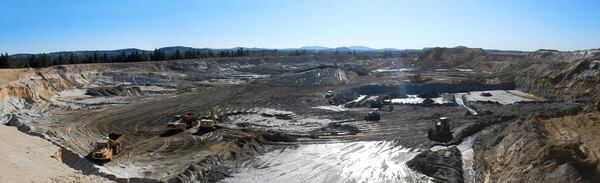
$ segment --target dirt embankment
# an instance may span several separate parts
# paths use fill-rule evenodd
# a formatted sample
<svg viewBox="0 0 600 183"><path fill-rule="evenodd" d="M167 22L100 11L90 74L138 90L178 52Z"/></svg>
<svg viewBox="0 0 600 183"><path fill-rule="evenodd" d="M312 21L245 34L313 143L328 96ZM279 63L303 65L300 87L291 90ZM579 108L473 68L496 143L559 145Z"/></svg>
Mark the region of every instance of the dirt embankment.
<svg viewBox="0 0 600 183"><path fill-rule="evenodd" d="M433 182L451 182L453 183L464 182L463 175L461 153L456 146L451 148L434 151L429 150L422 152L406 163L409 168L416 170L428 176L433 178Z"/></svg>
<svg viewBox="0 0 600 183"><path fill-rule="evenodd" d="M490 128L484 128L476 139L474 146L474 165L476 181L487 182L599 182L598 158L600 154L598 137L600 133L596 126L600 113L591 111L583 112L579 110L554 111L547 108L539 109L535 106L556 105L552 103L542 103L518 109L505 108L507 110L489 109L484 106L477 106L481 110L488 110L496 114L517 111L521 114L529 114L536 117L526 117L529 115L518 115L516 119L494 125ZM547 50L541 50L525 56L498 55L491 57L489 53L485 54L477 54L476 49L468 52L459 48L450 49L435 49L422 53L414 59L421 60L425 66L445 65L451 67L459 67L470 66L476 70L490 73L487 77L514 81L516 88L551 100L585 103L589 106L597 106L600 99L600 57L598 49L569 52L562 52Z"/></svg>
<svg viewBox="0 0 600 183"><path fill-rule="evenodd" d="M549 99L572 101L591 103L600 100L600 76L600 60L588 59L570 62L561 62L541 64L535 64L529 67L515 78L516 88Z"/></svg>
<svg viewBox="0 0 600 183"><path fill-rule="evenodd" d="M475 144L474 148L477 153L475 154L477 177L477 181L502 182L598 182L600 178L600 165L598 159L600 143L600 129L598 125L600 113L596 112L583 112L573 116L557 117L547 119L536 117L525 120L519 120L504 126L499 126L491 130L484 131Z"/></svg>
<svg viewBox="0 0 600 183"><path fill-rule="evenodd" d="M0 156L0 182L111 182L101 177L84 175L80 172L70 168L60 161L60 156L57 156L58 159L53 159L53 155L61 150L59 147L41 138L32 136L19 132L16 128L0 125L0 149L2 149Z"/></svg>
<svg viewBox="0 0 600 183"><path fill-rule="evenodd" d="M536 51L529 54L526 58L530 60L541 61L549 62L550 61L567 62L593 57L600 57L600 49L579 50L575 51L566 51L548 50L543 49Z"/></svg>
<svg viewBox="0 0 600 183"><path fill-rule="evenodd" d="M479 72L490 73L484 77L491 79L499 79L503 81L514 81L516 89L531 93L552 100L559 100L581 102L589 103L600 100L600 85L596 85L600 80L600 49L581 50L568 52L563 52L552 50L539 50L525 55L521 53L514 53L508 52L501 54L480 49L466 48L433 48L414 55L408 54L405 59L408 64L418 68L471 68Z"/></svg>
<svg viewBox="0 0 600 183"><path fill-rule="evenodd" d="M412 59L410 55L406 61L409 65L413 65L417 68L448 68L460 65L475 60L481 60L481 58L487 56L484 50L479 48L475 49L476 48L433 48L424 50L422 53L412 57Z"/></svg>

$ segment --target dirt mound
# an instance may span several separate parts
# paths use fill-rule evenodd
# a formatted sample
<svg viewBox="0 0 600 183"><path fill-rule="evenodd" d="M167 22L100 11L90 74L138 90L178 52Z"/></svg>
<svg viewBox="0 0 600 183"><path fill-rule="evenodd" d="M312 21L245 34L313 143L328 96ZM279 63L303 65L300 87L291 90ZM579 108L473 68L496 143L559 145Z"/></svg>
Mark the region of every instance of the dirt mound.
<svg viewBox="0 0 600 183"><path fill-rule="evenodd" d="M582 61L564 62L545 64L535 64L528 68L527 67L528 72L523 72L515 78L516 84L516 88L528 92L550 99L585 102L591 102L600 100L600 86L596 83L600 82L600 68L594 67L600 62L595 60L580 60Z"/></svg>
<svg viewBox="0 0 600 183"><path fill-rule="evenodd" d="M308 86L331 85L338 85L346 83L352 75L340 68L332 66L318 66L320 67L313 68L303 69L296 72L285 74L279 77L273 78L272 80L266 81L266 84L272 85L289 86Z"/></svg>
<svg viewBox="0 0 600 183"><path fill-rule="evenodd" d="M483 49L479 48L443 48L437 47L435 48L425 49L422 53L418 54L415 58L407 60L409 64L413 64L419 67L416 68L446 68L455 67L464 64L468 63L474 60L479 60L483 58L487 55Z"/></svg>
<svg viewBox="0 0 600 183"><path fill-rule="evenodd" d="M489 130L483 133L474 146L476 160L479 164L476 169L479 181L506 182L596 182L600 180L600 167L598 159L600 152L596 147L600 146L600 128L594 124L598 123L600 113L596 112L588 113L583 112L573 116L557 117L546 119L535 117L526 120L522 120L509 124L504 128L498 126L493 130Z"/></svg>
<svg viewBox="0 0 600 183"><path fill-rule="evenodd" d="M264 140L272 142L296 142L297 140L297 138L285 133L279 132L265 132L261 133L261 136Z"/></svg>
<svg viewBox="0 0 600 183"><path fill-rule="evenodd" d="M134 87L136 86L130 87L124 86L122 85L118 85L120 86L112 87L102 87L90 88L86 90L86 95L97 96L138 96L143 94L140 88L141 87Z"/></svg>
<svg viewBox="0 0 600 183"><path fill-rule="evenodd" d="M85 182L110 182L109 180L96 176L88 176L84 175L80 172L70 168L58 160L52 158L51 156L61 149L59 147L43 139L22 133L11 127L0 125L0 149L2 149L3 158L0 159L0 182Z"/></svg>
<svg viewBox="0 0 600 183"><path fill-rule="evenodd" d="M526 57L527 59L539 61L557 61L561 62L566 61L573 61L587 58L596 57L600 56L600 49L579 50L575 51L562 51L554 50L542 49L531 53Z"/></svg>
<svg viewBox="0 0 600 183"><path fill-rule="evenodd" d="M463 175L461 153L455 146L450 148L444 149L436 151L427 150L422 152L406 163L409 168L413 169L431 177L432 177L434 182L450 182L457 183L464 182Z"/></svg>

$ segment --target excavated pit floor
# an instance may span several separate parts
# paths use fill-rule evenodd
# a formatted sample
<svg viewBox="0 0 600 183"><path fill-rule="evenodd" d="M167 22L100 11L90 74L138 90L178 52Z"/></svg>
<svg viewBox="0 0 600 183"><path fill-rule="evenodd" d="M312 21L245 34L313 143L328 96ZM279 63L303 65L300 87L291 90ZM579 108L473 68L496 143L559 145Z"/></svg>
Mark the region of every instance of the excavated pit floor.
<svg viewBox="0 0 600 183"><path fill-rule="evenodd" d="M339 91L368 84L387 83L405 79L403 74L389 74L379 77L373 76L355 77L342 84L334 85L269 85L269 75L251 76L261 82L252 82L247 80L235 82L210 80L211 86L186 84L186 90L155 95L90 97L80 89L65 91L51 99L54 103L70 107L50 110L51 119L33 125L53 141L70 149L81 156L85 156L92 148L92 144L111 132L125 133L125 151L114 160L99 167L100 171L115 175L122 178L140 177L161 180L167 180L189 169L190 164L201 162L211 155L227 153L234 165L230 177L221 181L228 182L268 181L277 180L283 181L292 180L346 182L381 182L402 180L408 182L428 181L427 177L406 168L404 164L418 152L437 144L427 139L427 129L433 125L433 121L444 115L452 120L452 129L458 129L477 123L480 118L464 114L469 110L465 105L438 105L434 106L398 105L390 112L384 109L381 113L383 120L376 122L363 121L363 116L373 109L364 107L349 108L328 104L323 93L329 90ZM205 115L215 107L225 114L232 114L220 125L225 127L214 132L202 134L193 129L178 133L171 133L165 124L173 114L188 112ZM260 138L263 132L282 132L298 138L296 142L268 142L276 148L267 147L268 152L259 156L261 149L254 149L255 153L242 152L234 147L239 140L248 137ZM504 107L498 104L476 104L478 110L492 110L503 107L501 116L520 112L512 109L519 107ZM514 101L517 94L500 91L496 93L511 97L506 101ZM443 71L424 75L434 76L439 80L445 80ZM469 76L470 71L455 71L461 73L451 78ZM146 86L146 90L163 91L164 87ZM343 80L338 69L331 77ZM343 126L359 130L353 133ZM496 100L503 101L506 97L496 96ZM466 95L480 95L474 92ZM239 154L252 154L245 157Z"/></svg>

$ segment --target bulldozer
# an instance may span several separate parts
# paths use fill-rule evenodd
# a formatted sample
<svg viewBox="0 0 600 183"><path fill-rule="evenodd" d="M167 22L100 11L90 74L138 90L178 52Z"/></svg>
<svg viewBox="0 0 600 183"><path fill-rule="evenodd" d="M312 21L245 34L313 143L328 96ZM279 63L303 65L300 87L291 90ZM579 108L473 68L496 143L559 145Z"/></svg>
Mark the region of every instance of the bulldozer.
<svg viewBox="0 0 600 183"><path fill-rule="evenodd" d="M93 160L104 162L112 160L115 156L121 153L123 149L122 139L124 138L124 134L114 133L109 133L108 135L108 139L103 140L95 143L93 151L90 153L89 157Z"/></svg>
<svg viewBox="0 0 600 183"><path fill-rule="evenodd" d="M193 117L193 113L185 113L187 114L175 115L173 116L169 122L168 121L167 127L184 130L192 128L198 125L198 121L197 118Z"/></svg>
<svg viewBox="0 0 600 183"><path fill-rule="evenodd" d="M439 119L435 121L434 128L430 128L428 131L428 138L435 141L442 142L447 142L453 139L453 137L452 133L450 129L450 122L448 118L446 117L440 117Z"/></svg>

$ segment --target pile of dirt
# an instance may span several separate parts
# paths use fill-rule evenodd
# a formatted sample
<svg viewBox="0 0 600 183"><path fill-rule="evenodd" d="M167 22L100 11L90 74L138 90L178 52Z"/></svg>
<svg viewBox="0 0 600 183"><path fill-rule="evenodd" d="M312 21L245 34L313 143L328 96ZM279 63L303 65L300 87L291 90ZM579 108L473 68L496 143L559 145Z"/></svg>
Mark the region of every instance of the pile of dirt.
<svg viewBox="0 0 600 183"><path fill-rule="evenodd" d="M2 153L0 156L0 182L85 182L111 182L103 177L84 175L81 172L70 168L60 161L60 150L61 148L43 139L25 134L12 127L0 125L0 149L2 149ZM52 156L56 154L58 156Z"/></svg>
<svg viewBox="0 0 600 183"><path fill-rule="evenodd" d="M542 61L557 61L561 62L568 61L573 61L586 58L593 57L600 57L600 49L579 50L575 51L563 51L543 49L541 49L536 51L529 54L526 58L531 60Z"/></svg>
<svg viewBox="0 0 600 183"><path fill-rule="evenodd" d="M95 97L102 96L138 96L143 94L140 88L140 87L133 86L129 86L117 85L119 86L111 87L100 87L90 88L86 90L86 95L97 96Z"/></svg>
<svg viewBox="0 0 600 183"><path fill-rule="evenodd" d="M419 53L416 57L411 59L407 59L408 63L412 65L416 65L418 69L419 68L448 68L458 66L470 62L474 60L480 60L487 55L483 49L479 48L467 48L463 47L449 48L443 48L437 47L435 48L426 49L421 53Z"/></svg>
<svg viewBox="0 0 600 183"><path fill-rule="evenodd" d="M560 62L540 64L535 64L527 68L527 72L521 72L515 79L517 89L532 93L539 96L549 99L585 102L591 102L600 100L600 85L596 84L600 82L600 68L594 67L600 62L592 59L585 59L583 60L568 62Z"/></svg>
<svg viewBox="0 0 600 183"><path fill-rule="evenodd" d="M346 83L352 75L344 70L340 68L331 66L318 66L320 67L306 69L296 72L283 74L282 76L274 78L270 80L266 81L266 84L272 85L283 86L313 86L326 85L324 86L333 85L340 85Z"/></svg>
<svg viewBox="0 0 600 183"><path fill-rule="evenodd" d="M269 142L296 142L297 140L297 138L288 134L280 132L264 132L260 134L262 138L263 139Z"/></svg>
<svg viewBox="0 0 600 183"><path fill-rule="evenodd" d="M448 182L457 183L464 182L463 175L462 163L461 154L457 147L449 147L451 148L443 149L436 151L429 150L421 152L412 159L405 164L412 169L422 173L428 176L432 177L434 182Z"/></svg>
<svg viewBox="0 0 600 183"><path fill-rule="evenodd" d="M599 145L600 129L598 125L600 112L583 112L582 113L559 117L546 118L534 117L525 120L521 119L508 124L497 126L491 130L486 130L477 138L474 146L475 154L475 169L478 181L505 182L596 182L600 181L600 169L599 158L600 154Z"/></svg>

